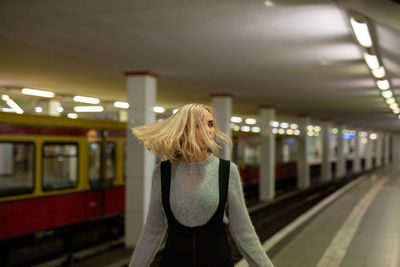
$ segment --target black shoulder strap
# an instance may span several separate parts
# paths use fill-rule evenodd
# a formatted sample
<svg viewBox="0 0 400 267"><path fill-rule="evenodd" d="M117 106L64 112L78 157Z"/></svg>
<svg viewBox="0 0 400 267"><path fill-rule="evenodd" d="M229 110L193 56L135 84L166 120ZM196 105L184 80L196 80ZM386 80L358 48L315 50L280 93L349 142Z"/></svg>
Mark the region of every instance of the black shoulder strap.
<svg viewBox="0 0 400 267"><path fill-rule="evenodd" d="M217 210L212 218L211 218L210 222L216 223L220 223L223 222L224 213L226 205L228 193L229 181L230 165L230 161L222 159L220 159L219 166L219 204Z"/></svg>
<svg viewBox="0 0 400 267"><path fill-rule="evenodd" d="M164 210L165 213L168 221L174 220L174 217L171 210L170 205L169 197L170 195L171 173L171 164L169 160L168 160L161 162L161 182L162 198L162 202Z"/></svg>

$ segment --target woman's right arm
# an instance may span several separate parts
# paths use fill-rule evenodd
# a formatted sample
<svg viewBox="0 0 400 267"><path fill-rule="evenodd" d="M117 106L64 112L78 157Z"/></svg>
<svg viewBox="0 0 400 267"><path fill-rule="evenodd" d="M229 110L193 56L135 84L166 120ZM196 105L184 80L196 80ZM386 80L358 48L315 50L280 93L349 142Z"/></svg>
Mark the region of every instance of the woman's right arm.
<svg viewBox="0 0 400 267"><path fill-rule="evenodd" d="M149 208L146 223L142 231L141 235L133 253L129 266L130 267L138 267L149 266L154 258L162 241L166 231L167 225L165 215L162 206L161 189L160 166L159 164L154 170L152 178L151 195Z"/></svg>

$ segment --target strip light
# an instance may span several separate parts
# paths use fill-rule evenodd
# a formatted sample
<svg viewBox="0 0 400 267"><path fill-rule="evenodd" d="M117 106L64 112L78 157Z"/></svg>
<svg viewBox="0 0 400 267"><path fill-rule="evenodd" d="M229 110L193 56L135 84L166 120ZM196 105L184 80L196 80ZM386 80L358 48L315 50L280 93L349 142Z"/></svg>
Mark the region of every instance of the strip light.
<svg viewBox="0 0 400 267"><path fill-rule="evenodd" d="M23 109L16 104L8 95L3 95L2 94L1 99L7 103L7 105L17 113L19 114L23 114L24 113Z"/></svg>
<svg viewBox="0 0 400 267"><path fill-rule="evenodd" d="M364 58L368 66L371 70L378 69L380 66L378 59L376 55L372 55L367 53L364 53Z"/></svg>
<svg viewBox="0 0 400 267"><path fill-rule="evenodd" d="M230 120L232 121L230 122L236 123L240 123L244 120L240 117L234 116L232 116Z"/></svg>
<svg viewBox="0 0 400 267"><path fill-rule="evenodd" d="M54 97L55 94L53 92L41 90L34 89L28 88L23 88L21 91L22 94L29 95L38 96L43 97L50 98Z"/></svg>
<svg viewBox="0 0 400 267"><path fill-rule="evenodd" d="M114 102L114 107L118 108L127 109L129 108L129 103L125 102L118 101Z"/></svg>
<svg viewBox="0 0 400 267"><path fill-rule="evenodd" d="M99 104L100 102L101 101L97 98L81 96L74 96L73 100L76 102L92 104Z"/></svg>
<svg viewBox="0 0 400 267"><path fill-rule="evenodd" d="M392 98L393 96L393 94L391 90L384 90L386 91L381 91L382 96L387 99L388 98Z"/></svg>
<svg viewBox="0 0 400 267"><path fill-rule="evenodd" d="M378 67L380 68L374 69L373 68L372 73L374 77L378 79L383 78L386 74L385 70L383 66Z"/></svg>
<svg viewBox="0 0 400 267"><path fill-rule="evenodd" d="M75 108L74 106L74 111L77 112L102 112L104 110L103 106L76 106Z"/></svg>
<svg viewBox="0 0 400 267"><path fill-rule="evenodd" d="M390 86L388 80L384 79L386 80L377 80L376 85L377 83L378 88L382 90L386 90L390 88Z"/></svg>
<svg viewBox="0 0 400 267"><path fill-rule="evenodd" d="M372 47L372 42L368 28L367 24L365 23L360 22L356 21L352 16L350 19L350 22L354 32L357 39L360 44L361 45L365 47Z"/></svg>
<svg viewBox="0 0 400 267"><path fill-rule="evenodd" d="M153 111L157 113L164 113L165 112L165 108L157 106L155 106L154 108L153 106Z"/></svg>

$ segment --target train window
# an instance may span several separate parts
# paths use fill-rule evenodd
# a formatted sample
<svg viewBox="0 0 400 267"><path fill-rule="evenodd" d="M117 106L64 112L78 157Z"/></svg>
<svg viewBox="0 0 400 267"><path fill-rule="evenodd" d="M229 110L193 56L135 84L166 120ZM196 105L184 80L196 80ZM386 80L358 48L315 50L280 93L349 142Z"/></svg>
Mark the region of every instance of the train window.
<svg viewBox="0 0 400 267"><path fill-rule="evenodd" d="M35 166L34 162L35 154L34 144L30 142L0 142L0 195L1 197L19 194L23 194L32 193L34 189L34 178Z"/></svg>
<svg viewBox="0 0 400 267"><path fill-rule="evenodd" d="M100 189L101 165L101 151L102 151L100 142L94 142L90 143L89 150L89 160L90 164L89 169L89 181L92 189ZM111 187L114 179L115 179L116 155L116 147L114 142L106 142L105 169L105 179L103 187L107 188Z"/></svg>
<svg viewBox="0 0 400 267"><path fill-rule="evenodd" d="M99 183L101 175L101 143L99 142L91 142L89 145L89 181L92 189L99 189Z"/></svg>
<svg viewBox="0 0 400 267"><path fill-rule="evenodd" d="M76 187L78 183L78 145L75 143L46 143L43 145L42 182L42 187L44 191L53 190L71 188Z"/></svg>

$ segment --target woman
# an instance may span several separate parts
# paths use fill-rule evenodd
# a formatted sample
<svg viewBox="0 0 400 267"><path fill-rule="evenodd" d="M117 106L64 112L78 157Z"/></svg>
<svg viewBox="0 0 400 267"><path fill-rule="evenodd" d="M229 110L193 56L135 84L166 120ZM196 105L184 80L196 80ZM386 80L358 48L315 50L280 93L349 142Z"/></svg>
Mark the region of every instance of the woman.
<svg viewBox="0 0 400 267"><path fill-rule="evenodd" d="M168 159L156 167L153 173L150 205L146 223L133 254L129 267L137 267L149 266L159 248L168 227L168 233L165 247L162 256L160 266L233 266L232 259L224 225L228 224L232 235L243 255L251 266L273 266L263 249L251 223L244 201L240 177L236 164L221 160L207 151L215 151L220 148L222 143L231 142L228 136L217 129L210 107L202 104L189 104L182 107L176 114L161 122L152 125L133 128L133 134L144 143L144 146L161 157Z"/></svg>

